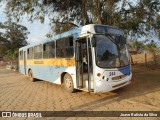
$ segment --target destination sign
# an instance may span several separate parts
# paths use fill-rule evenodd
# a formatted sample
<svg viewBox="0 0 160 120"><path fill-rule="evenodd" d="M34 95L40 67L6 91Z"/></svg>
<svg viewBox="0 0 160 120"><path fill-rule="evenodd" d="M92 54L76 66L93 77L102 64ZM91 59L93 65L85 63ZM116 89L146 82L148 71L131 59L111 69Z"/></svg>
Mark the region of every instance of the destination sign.
<svg viewBox="0 0 160 120"><path fill-rule="evenodd" d="M95 32L98 33L105 33L118 35L122 35L123 37L123 32L117 28L110 27L108 26L104 26L96 25L95 28Z"/></svg>

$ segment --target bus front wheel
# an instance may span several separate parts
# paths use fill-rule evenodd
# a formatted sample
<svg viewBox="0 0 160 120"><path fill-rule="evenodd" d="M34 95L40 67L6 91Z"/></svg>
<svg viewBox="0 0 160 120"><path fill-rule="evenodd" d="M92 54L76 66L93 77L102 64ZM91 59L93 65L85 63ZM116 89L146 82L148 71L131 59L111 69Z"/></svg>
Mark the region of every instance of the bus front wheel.
<svg viewBox="0 0 160 120"><path fill-rule="evenodd" d="M64 87L66 91L73 93L75 91L72 78L69 74L65 74L64 77L63 81L64 79Z"/></svg>
<svg viewBox="0 0 160 120"><path fill-rule="evenodd" d="M34 79L32 70L29 70L29 74L28 72L29 77L32 82L35 82L35 77Z"/></svg>

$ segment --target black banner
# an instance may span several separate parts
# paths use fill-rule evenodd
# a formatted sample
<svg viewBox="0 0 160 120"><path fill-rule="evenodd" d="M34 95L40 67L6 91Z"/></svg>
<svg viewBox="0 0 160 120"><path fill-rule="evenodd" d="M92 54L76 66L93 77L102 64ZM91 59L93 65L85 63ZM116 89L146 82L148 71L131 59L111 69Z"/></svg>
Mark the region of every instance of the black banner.
<svg viewBox="0 0 160 120"><path fill-rule="evenodd" d="M160 111L0 111L0 117L29 117L27 118L32 117L38 118L41 117L160 117Z"/></svg>

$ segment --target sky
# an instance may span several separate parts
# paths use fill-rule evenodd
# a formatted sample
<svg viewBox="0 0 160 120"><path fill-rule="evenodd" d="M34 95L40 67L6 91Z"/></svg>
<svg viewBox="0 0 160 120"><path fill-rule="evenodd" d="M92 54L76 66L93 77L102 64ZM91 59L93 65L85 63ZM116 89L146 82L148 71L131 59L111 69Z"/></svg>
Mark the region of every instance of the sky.
<svg viewBox="0 0 160 120"><path fill-rule="evenodd" d="M28 36L27 42L30 44L41 40L44 39L45 39L45 34L49 33L50 32L49 19L47 18L45 18L45 22L43 23L38 22L40 21L34 21L33 23L29 22L25 17L20 21L22 22L17 23L22 25L26 27L27 27L27 28L30 33ZM3 13L5 6L6 5L2 5L1 7L0 5L0 22L5 22L7 21L7 17L6 17L5 13Z"/></svg>

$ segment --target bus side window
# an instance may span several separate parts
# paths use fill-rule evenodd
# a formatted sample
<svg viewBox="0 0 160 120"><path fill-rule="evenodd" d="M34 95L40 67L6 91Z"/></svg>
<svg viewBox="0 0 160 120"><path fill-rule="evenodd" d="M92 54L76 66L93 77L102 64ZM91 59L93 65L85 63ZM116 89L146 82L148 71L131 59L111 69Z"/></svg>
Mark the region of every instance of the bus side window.
<svg viewBox="0 0 160 120"><path fill-rule="evenodd" d="M27 59L33 59L33 48L28 48L27 51Z"/></svg>
<svg viewBox="0 0 160 120"><path fill-rule="evenodd" d="M49 44L49 58L55 58L55 41L51 42Z"/></svg>
<svg viewBox="0 0 160 120"><path fill-rule="evenodd" d="M70 58L74 56L74 52L73 39L74 38L70 37L65 41L69 44L67 44L65 52L66 52L66 56L64 57L69 58Z"/></svg>
<svg viewBox="0 0 160 120"><path fill-rule="evenodd" d="M55 41L43 44L43 58L54 58L55 56L55 42L53 42Z"/></svg>
<svg viewBox="0 0 160 120"><path fill-rule="evenodd" d="M47 51L46 50L46 44L43 44L43 52Z"/></svg>
<svg viewBox="0 0 160 120"><path fill-rule="evenodd" d="M69 46L73 46L73 38L71 37L69 37L68 41L69 39Z"/></svg>
<svg viewBox="0 0 160 120"><path fill-rule="evenodd" d="M23 53L22 49L19 53L19 59L22 60L23 60Z"/></svg>
<svg viewBox="0 0 160 120"><path fill-rule="evenodd" d="M34 59L42 59L42 45L37 45L39 46L35 46L34 49Z"/></svg>
<svg viewBox="0 0 160 120"><path fill-rule="evenodd" d="M62 53L63 55L62 50L64 46L63 41L64 40L60 39L56 41L56 57L58 58L62 58L63 57Z"/></svg>
<svg viewBox="0 0 160 120"><path fill-rule="evenodd" d="M66 38L60 39L56 41L56 53L57 51L56 55L58 55L55 57L60 58L70 58L74 56L74 51L73 42L73 38L72 37L68 37Z"/></svg>

